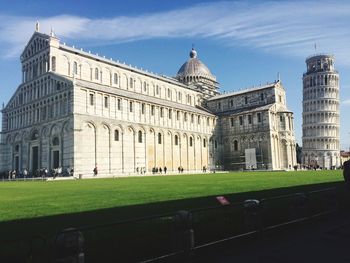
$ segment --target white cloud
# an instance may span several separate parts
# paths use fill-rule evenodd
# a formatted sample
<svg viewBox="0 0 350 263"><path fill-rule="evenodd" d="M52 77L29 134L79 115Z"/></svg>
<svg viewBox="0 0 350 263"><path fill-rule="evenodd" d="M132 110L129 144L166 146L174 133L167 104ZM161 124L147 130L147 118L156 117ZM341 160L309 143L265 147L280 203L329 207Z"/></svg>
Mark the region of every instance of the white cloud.
<svg viewBox="0 0 350 263"><path fill-rule="evenodd" d="M52 26L59 37L74 43L86 42L90 44L109 43L116 43L157 38L189 38L194 37L215 39L228 46L246 46L259 49L266 52L275 53L291 56L305 57L314 52L313 47L316 42L318 47L317 52L326 51L336 55L338 63L350 65L350 49L348 43L350 43L350 2L342 1L319 1L267 2L259 4L250 4L243 2L218 2L196 5L189 8L127 17L123 16L108 18L92 19L83 17L63 15L52 17L45 17L39 18L43 32L49 32ZM20 52L32 33L36 19L29 17L4 16L0 17L0 46L7 57L17 56Z"/></svg>
<svg viewBox="0 0 350 263"><path fill-rule="evenodd" d="M346 106L350 105L350 99L348 99L341 102L342 105L346 105Z"/></svg>

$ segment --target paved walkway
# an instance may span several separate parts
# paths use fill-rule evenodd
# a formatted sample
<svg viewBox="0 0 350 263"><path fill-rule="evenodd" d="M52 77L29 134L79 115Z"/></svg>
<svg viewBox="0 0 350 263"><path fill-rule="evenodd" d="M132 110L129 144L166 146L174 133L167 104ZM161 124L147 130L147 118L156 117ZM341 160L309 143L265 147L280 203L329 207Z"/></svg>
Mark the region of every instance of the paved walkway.
<svg viewBox="0 0 350 263"><path fill-rule="evenodd" d="M164 173L160 174L161 173L154 174L150 173L142 174L132 173L128 174L112 175L99 175L95 176L91 175L82 175L82 179L93 179L108 178L112 178L116 179L118 178L133 177L152 176L166 176L170 175L195 174L211 174L214 172L208 171L204 173L200 171L189 171L185 172L185 170L183 173L173 172L167 172L165 175ZM54 179L50 177L46 179L50 181L53 180L74 180L79 179L79 175L75 175L73 176L61 177L57 177ZM217 171L214 173L230 173L227 171Z"/></svg>
<svg viewBox="0 0 350 263"><path fill-rule="evenodd" d="M190 262L220 262L267 263L310 263L314 262L321 263L350 263L350 212L348 211L321 218L321 220L310 221L270 233L265 234L262 238L252 238L224 244L198 254L196 258Z"/></svg>

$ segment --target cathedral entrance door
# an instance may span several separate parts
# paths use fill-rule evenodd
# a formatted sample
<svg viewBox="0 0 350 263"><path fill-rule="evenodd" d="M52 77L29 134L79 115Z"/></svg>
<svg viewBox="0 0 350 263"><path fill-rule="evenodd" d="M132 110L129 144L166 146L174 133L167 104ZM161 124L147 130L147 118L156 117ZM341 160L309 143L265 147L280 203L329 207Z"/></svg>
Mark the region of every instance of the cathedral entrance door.
<svg viewBox="0 0 350 263"><path fill-rule="evenodd" d="M34 173L38 170L39 166L39 148L38 146L34 146L33 148L32 146L32 172Z"/></svg>
<svg viewBox="0 0 350 263"><path fill-rule="evenodd" d="M14 161L14 166L16 171L18 172L19 170L19 156L15 156Z"/></svg>
<svg viewBox="0 0 350 263"><path fill-rule="evenodd" d="M56 150L52 152L52 168L55 169L59 167L59 152L60 151Z"/></svg>

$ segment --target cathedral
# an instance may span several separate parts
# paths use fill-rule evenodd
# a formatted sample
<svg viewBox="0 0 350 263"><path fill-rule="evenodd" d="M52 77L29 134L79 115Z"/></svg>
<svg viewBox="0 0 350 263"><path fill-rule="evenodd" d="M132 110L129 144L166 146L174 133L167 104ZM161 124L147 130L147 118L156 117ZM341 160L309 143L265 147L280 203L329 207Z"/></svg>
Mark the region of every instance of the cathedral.
<svg viewBox="0 0 350 263"><path fill-rule="evenodd" d="M244 90L219 94L219 84L207 66L199 59L196 51L192 49L189 57L174 77L159 75L72 47L65 45L51 31L50 35L41 33L38 26L20 57L22 68L22 82L2 110L2 126L0 146L0 171L15 170L20 172L25 169L32 173L39 169L74 168L74 173L86 176L92 176L94 167L98 167L98 175L133 175L144 171L149 175L155 167L167 168L169 172L182 168L187 172L221 169L230 170L282 170L291 169L296 163L293 113L287 109L285 89L279 80L272 83Z"/></svg>

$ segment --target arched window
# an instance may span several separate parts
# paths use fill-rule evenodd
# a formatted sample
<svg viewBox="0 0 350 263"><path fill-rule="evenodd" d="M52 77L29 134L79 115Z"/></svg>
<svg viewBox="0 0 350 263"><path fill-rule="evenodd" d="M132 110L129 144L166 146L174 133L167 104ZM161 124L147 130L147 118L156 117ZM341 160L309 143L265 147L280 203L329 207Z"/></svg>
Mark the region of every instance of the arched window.
<svg viewBox="0 0 350 263"><path fill-rule="evenodd" d="M206 139L204 137L203 142L203 146L205 149L206 145Z"/></svg>
<svg viewBox="0 0 350 263"><path fill-rule="evenodd" d="M168 118L171 119L172 119L172 109L169 109L168 112Z"/></svg>
<svg viewBox="0 0 350 263"><path fill-rule="evenodd" d="M17 144L15 147L15 152L18 153L19 151L19 147L21 147Z"/></svg>
<svg viewBox="0 0 350 263"><path fill-rule="evenodd" d="M98 80L99 78L99 72L98 68L95 68L95 80Z"/></svg>
<svg viewBox="0 0 350 263"><path fill-rule="evenodd" d="M237 151L238 149L238 142L236 139L234 142L234 151Z"/></svg>
<svg viewBox="0 0 350 263"><path fill-rule="evenodd" d="M142 143L142 131L139 131L138 134L138 142L141 143Z"/></svg>
<svg viewBox="0 0 350 263"><path fill-rule="evenodd" d="M191 148L193 145L193 138L191 136L189 142Z"/></svg>
<svg viewBox="0 0 350 263"><path fill-rule="evenodd" d="M59 144L59 138L58 137L54 137L52 141L52 145L54 146L58 146Z"/></svg>
<svg viewBox="0 0 350 263"><path fill-rule="evenodd" d="M158 133L158 144L162 144L162 137L161 133Z"/></svg>
<svg viewBox="0 0 350 263"><path fill-rule="evenodd" d="M73 74L78 74L78 67L77 62L74 62L73 65Z"/></svg>
<svg viewBox="0 0 350 263"><path fill-rule="evenodd" d="M114 84L116 84L117 86L118 82L118 74L116 73L114 73Z"/></svg>
<svg viewBox="0 0 350 263"><path fill-rule="evenodd" d="M114 139L115 141L119 141L119 130L115 130L114 133Z"/></svg>
<svg viewBox="0 0 350 263"><path fill-rule="evenodd" d="M172 97L171 96L171 91L168 87L168 98Z"/></svg>
<svg viewBox="0 0 350 263"><path fill-rule="evenodd" d="M145 93L147 90L147 83L145 81L143 84L143 89Z"/></svg>
<svg viewBox="0 0 350 263"><path fill-rule="evenodd" d="M94 104L94 94L89 94L90 98L90 105L93 106Z"/></svg>
<svg viewBox="0 0 350 263"><path fill-rule="evenodd" d="M55 73L56 69L56 58L54 55L51 59L51 67L52 71L54 71Z"/></svg>
<svg viewBox="0 0 350 263"><path fill-rule="evenodd" d="M37 131L34 131L31 136L31 140L37 140L39 137L39 135Z"/></svg>
<svg viewBox="0 0 350 263"><path fill-rule="evenodd" d="M178 136L176 134L175 137L174 141L175 145L178 145Z"/></svg>
<svg viewBox="0 0 350 263"><path fill-rule="evenodd" d="M134 86L134 82L133 78L130 78L129 83L130 81L130 88L132 89Z"/></svg>

